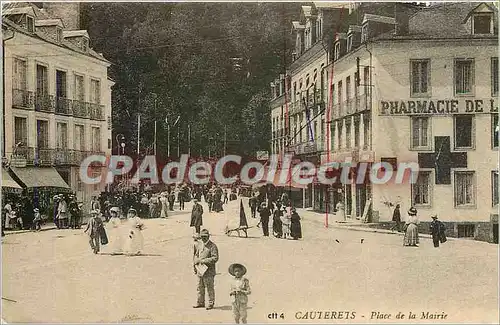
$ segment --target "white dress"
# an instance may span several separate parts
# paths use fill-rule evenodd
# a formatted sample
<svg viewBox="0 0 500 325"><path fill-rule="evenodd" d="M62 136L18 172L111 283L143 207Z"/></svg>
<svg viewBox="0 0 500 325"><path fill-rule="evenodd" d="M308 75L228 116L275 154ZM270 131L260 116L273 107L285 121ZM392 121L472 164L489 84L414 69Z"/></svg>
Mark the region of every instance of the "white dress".
<svg viewBox="0 0 500 325"><path fill-rule="evenodd" d="M122 253L123 243L123 229L121 221L118 217L112 217L109 221L106 226L111 249L111 253L118 254Z"/></svg>
<svg viewBox="0 0 500 325"><path fill-rule="evenodd" d="M124 248L123 250L125 254L131 255L135 255L140 254L143 249L143 237L141 229L143 228L143 224L142 220L138 217L128 218L126 227L127 231L124 243Z"/></svg>

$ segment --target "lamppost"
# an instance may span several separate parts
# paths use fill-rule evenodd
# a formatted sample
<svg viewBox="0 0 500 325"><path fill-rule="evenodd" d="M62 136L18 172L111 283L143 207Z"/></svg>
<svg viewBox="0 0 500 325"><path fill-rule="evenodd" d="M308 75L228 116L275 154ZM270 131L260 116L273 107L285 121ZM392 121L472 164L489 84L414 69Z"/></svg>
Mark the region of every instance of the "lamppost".
<svg viewBox="0 0 500 325"><path fill-rule="evenodd" d="M124 155L125 151L125 136L122 134L117 134L116 136L117 146L118 152L116 153L120 154L120 146L122 149L122 155Z"/></svg>

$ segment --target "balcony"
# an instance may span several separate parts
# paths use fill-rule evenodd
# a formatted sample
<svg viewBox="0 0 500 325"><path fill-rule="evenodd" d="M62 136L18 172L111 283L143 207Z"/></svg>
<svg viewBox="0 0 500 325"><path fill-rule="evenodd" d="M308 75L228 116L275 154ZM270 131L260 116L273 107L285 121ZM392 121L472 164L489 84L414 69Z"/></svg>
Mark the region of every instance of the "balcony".
<svg viewBox="0 0 500 325"><path fill-rule="evenodd" d="M34 100L33 96L33 92L29 91L25 89L13 89L12 98L12 106L15 107L27 109L32 109Z"/></svg>
<svg viewBox="0 0 500 325"><path fill-rule="evenodd" d="M36 111L53 113L54 111L55 113L55 101L54 96L44 94L36 93L35 100L35 109Z"/></svg>
<svg viewBox="0 0 500 325"><path fill-rule="evenodd" d="M82 101L77 100L73 100L71 103L73 115L74 117L83 118L89 118L89 116L86 103Z"/></svg>
<svg viewBox="0 0 500 325"><path fill-rule="evenodd" d="M348 99L344 102L343 107L344 105L344 111L342 115L349 115L353 113L353 109L354 103L355 105L354 99Z"/></svg>
<svg viewBox="0 0 500 325"><path fill-rule="evenodd" d="M55 110L56 114L65 115L69 116L72 115L71 108L71 100L67 98L63 97L57 97Z"/></svg>
<svg viewBox="0 0 500 325"><path fill-rule="evenodd" d="M93 155L104 155L104 152L96 151L86 151L58 148L60 149L46 148L22 147L18 147L13 154L12 157L25 159L28 166L38 165L39 166L60 166L64 165L79 166L86 157ZM100 165L97 162L90 165Z"/></svg>
<svg viewBox="0 0 500 325"><path fill-rule="evenodd" d="M104 105L97 104L93 103L87 103L87 112L89 112L90 118L92 120L104 121L104 114L103 116L104 110Z"/></svg>

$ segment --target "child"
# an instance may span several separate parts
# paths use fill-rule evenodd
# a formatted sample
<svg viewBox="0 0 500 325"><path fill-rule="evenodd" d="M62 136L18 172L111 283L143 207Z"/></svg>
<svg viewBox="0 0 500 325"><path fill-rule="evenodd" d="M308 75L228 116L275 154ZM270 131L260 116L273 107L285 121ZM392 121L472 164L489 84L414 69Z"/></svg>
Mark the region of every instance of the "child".
<svg viewBox="0 0 500 325"><path fill-rule="evenodd" d="M91 217L89 221L88 220L86 228L84 231L89 237L89 243L94 253L94 254L98 254L100 250L100 227L103 227L103 223L99 216L99 212L95 210L93 210L89 213L91 213Z"/></svg>
<svg viewBox="0 0 500 325"><path fill-rule="evenodd" d="M40 231L41 229L40 222L41 224L42 219L38 208L35 208L34 211L34 220L33 218L34 230L36 231Z"/></svg>
<svg viewBox="0 0 500 325"><path fill-rule="evenodd" d="M247 310L248 296L251 292L248 279L242 276L246 274L246 269L243 265L235 263L229 266L229 272L234 278L231 283L231 290L230 294L233 298L232 306L233 314L236 323L239 324L240 322L240 317L243 324L247 323Z"/></svg>

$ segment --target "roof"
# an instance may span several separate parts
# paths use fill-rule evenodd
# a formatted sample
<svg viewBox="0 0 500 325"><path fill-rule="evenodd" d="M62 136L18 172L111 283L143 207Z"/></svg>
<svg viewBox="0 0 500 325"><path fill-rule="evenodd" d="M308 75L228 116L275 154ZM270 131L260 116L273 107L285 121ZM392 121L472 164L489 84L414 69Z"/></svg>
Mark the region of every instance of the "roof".
<svg viewBox="0 0 500 325"><path fill-rule="evenodd" d="M382 16L371 14L365 14L364 16L363 23L367 21L371 21L383 23L388 24L396 24L396 19L391 17Z"/></svg>
<svg viewBox="0 0 500 325"><path fill-rule="evenodd" d="M22 187L16 182L15 182L9 174L8 170L2 168L2 172L1 170L2 176L2 183L1 187L3 188L22 189Z"/></svg>
<svg viewBox="0 0 500 325"><path fill-rule="evenodd" d="M348 32L361 32L362 30L361 26L354 25L350 25L349 28Z"/></svg>
<svg viewBox="0 0 500 325"><path fill-rule="evenodd" d="M35 21L35 25L36 27L49 26L58 26L62 28L64 28L64 25L61 19L57 18L58 19L45 19L41 20L37 19Z"/></svg>
<svg viewBox="0 0 500 325"><path fill-rule="evenodd" d="M5 8L5 6L2 11L2 15L9 15L24 14L28 14L34 16L35 16L35 13L33 8L29 7L9 7Z"/></svg>
<svg viewBox="0 0 500 325"><path fill-rule="evenodd" d="M472 10L478 7L478 3L472 3L465 2L461 3L445 3L427 8L423 8L412 16L409 21L409 33L412 35L428 36L429 38L444 37L450 36L451 37L470 35L470 29L463 23L467 16L468 17Z"/></svg>
<svg viewBox="0 0 500 325"><path fill-rule="evenodd" d="M340 8L345 7L351 4L351 2L336 2L322 1L320 2L313 2L315 7L318 9L319 9Z"/></svg>
<svg viewBox="0 0 500 325"><path fill-rule="evenodd" d="M71 31L63 31L63 36L64 38L79 37L83 37L90 38L88 32L85 30L73 30Z"/></svg>
<svg viewBox="0 0 500 325"><path fill-rule="evenodd" d="M296 29L302 29L306 27L304 25L300 25L302 24L298 21L293 21L292 24L293 28Z"/></svg>
<svg viewBox="0 0 500 325"><path fill-rule="evenodd" d="M107 60L101 55L96 52L90 48L85 52L77 46L73 44L67 40L63 40L59 43L47 36L43 33L35 31L34 33L27 30L16 24L8 19L2 19L2 26L10 28L15 31L29 36L37 38L51 44L65 48L96 59L107 63L111 64L111 62ZM46 15L43 17L46 18ZM39 11L39 9L35 7ZM64 36L64 30L63 33Z"/></svg>

